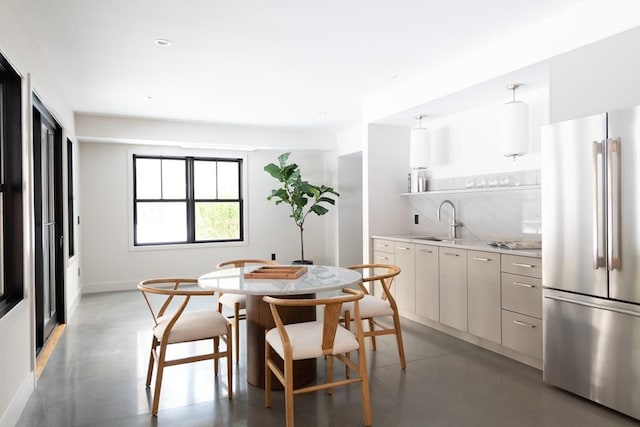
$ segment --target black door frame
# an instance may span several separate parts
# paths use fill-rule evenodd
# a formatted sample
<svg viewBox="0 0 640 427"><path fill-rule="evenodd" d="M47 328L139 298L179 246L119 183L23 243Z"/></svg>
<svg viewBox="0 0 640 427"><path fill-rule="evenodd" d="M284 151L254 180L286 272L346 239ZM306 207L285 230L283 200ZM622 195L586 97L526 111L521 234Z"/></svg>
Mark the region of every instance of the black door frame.
<svg viewBox="0 0 640 427"><path fill-rule="evenodd" d="M63 152L62 135L62 129L37 96L33 93L33 126L34 180L35 250L35 289L36 321L36 354L40 350L54 327L58 324L65 323L64 277L63 222L64 207L63 194L63 179L62 156ZM55 256L55 302L56 313L51 323L44 325L43 251L42 228L42 171L40 166L42 161L41 150L41 127L44 122L54 130L54 198L55 238L53 243L56 247Z"/></svg>

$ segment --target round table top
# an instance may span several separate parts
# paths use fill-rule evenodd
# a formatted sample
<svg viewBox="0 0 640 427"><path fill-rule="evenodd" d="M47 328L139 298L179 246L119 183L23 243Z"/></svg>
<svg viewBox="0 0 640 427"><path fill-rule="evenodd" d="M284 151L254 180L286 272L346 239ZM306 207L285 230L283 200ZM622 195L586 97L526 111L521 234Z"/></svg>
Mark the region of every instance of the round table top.
<svg viewBox="0 0 640 427"><path fill-rule="evenodd" d="M199 286L206 289L211 289L225 293L233 293L251 295L291 295L315 293L339 289L356 284L361 280L360 272L340 267L320 265L306 265L308 271L296 279L248 279L244 278L244 274L262 266L257 266L223 269L204 274L198 278Z"/></svg>

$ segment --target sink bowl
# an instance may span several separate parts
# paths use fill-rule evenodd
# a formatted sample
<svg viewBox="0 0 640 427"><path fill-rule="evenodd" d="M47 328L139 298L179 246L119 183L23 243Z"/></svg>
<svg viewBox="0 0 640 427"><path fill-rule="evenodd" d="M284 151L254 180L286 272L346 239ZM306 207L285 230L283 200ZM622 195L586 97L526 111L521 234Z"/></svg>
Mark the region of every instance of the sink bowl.
<svg viewBox="0 0 640 427"><path fill-rule="evenodd" d="M434 241L439 242L444 240L436 237L428 236L426 237L416 237L413 239L420 240Z"/></svg>

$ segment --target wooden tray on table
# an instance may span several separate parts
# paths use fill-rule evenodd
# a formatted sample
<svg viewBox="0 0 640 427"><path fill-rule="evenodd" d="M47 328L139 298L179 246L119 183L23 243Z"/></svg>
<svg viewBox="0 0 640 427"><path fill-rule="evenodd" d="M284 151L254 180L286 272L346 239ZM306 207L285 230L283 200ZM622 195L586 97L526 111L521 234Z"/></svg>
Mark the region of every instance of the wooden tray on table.
<svg viewBox="0 0 640 427"><path fill-rule="evenodd" d="M286 266L263 266L244 274L244 279L296 279L306 273L308 267Z"/></svg>

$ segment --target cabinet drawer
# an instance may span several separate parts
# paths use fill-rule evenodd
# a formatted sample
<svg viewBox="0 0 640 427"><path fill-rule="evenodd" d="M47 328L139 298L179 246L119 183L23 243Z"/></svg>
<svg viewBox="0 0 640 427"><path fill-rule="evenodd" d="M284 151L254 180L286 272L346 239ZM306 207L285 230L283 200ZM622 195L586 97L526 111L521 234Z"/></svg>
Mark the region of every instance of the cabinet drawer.
<svg viewBox="0 0 640 427"><path fill-rule="evenodd" d="M394 253L390 253L379 251L374 251L373 256L373 258L372 262L374 263L381 264L395 264L395 257Z"/></svg>
<svg viewBox="0 0 640 427"><path fill-rule="evenodd" d="M394 241L381 239L373 239L373 251L376 252L381 252L394 253L395 250Z"/></svg>
<svg viewBox="0 0 640 427"><path fill-rule="evenodd" d="M542 318L542 298L541 279L507 273L502 273L501 279L502 299L502 308L537 318Z"/></svg>
<svg viewBox="0 0 640 427"><path fill-rule="evenodd" d="M532 317L516 313L506 310L502 310L502 345L512 349L529 355L542 360L542 320Z"/></svg>
<svg viewBox="0 0 640 427"><path fill-rule="evenodd" d="M542 260L539 258L510 255L503 254L501 262L502 266L502 271L504 272L527 276L541 278L542 272Z"/></svg>

